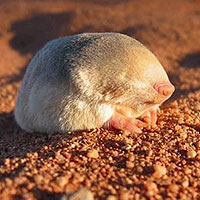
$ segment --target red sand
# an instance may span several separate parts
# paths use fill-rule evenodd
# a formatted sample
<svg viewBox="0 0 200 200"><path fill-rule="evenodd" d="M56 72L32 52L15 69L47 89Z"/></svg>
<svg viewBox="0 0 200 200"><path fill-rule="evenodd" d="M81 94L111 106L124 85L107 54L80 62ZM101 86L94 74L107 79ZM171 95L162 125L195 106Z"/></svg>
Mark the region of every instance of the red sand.
<svg viewBox="0 0 200 200"><path fill-rule="evenodd" d="M163 1L155 0L151 1L145 0L136 1L104 0L80 0L56 1L9 0L0 2L0 129L0 199L58 199L64 194L70 194L82 187L88 188L93 194L96 199L118 200L129 199L200 199L200 185L199 181L200 175L200 1L175 0ZM159 115L158 126L155 130L146 130L140 135L133 134L129 135L101 130L96 130L70 135L53 134L49 136L35 133L31 134L26 133L18 128L14 121L13 114L17 93L27 64L34 54L38 50L49 40L61 36L65 36L83 32L104 32L106 31L119 32L127 34L139 40L152 50L164 66L176 87L176 91L170 102L163 106Z"/></svg>

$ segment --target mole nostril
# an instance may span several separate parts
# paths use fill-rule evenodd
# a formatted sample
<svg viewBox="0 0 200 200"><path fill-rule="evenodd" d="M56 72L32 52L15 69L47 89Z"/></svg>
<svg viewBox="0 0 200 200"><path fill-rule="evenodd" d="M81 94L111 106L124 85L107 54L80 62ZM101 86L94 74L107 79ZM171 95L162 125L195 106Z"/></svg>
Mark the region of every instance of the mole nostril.
<svg viewBox="0 0 200 200"><path fill-rule="evenodd" d="M154 88L158 93L158 94L166 96L168 96L172 94L174 92L175 88L170 82L164 81L166 82L159 82L155 84L154 83Z"/></svg>

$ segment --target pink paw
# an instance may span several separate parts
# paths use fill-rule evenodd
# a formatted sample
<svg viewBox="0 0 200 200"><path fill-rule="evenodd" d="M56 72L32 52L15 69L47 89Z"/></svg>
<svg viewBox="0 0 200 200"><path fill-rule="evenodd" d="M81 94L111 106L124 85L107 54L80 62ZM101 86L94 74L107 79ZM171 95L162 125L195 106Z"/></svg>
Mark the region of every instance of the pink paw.
<svg viewBox="0 0 200 200"><path fill-rule="evenodd" d="M169 96L174 92L175 88L170 82L164 81L163 82L159 82L154 85L154 89L158 92L158 94L166 96Z"/></svg>
<svg viewBox="0 0 200 200"><path fill-rule="evenodd" d="M150 126L154 127L156 126L157 118L157 108L152 108L150 109L143 114L140 118Z"/></svg>
<svg viewBox="0 0 200 200"><path fill-rule="evenodd" d="M141 128L147 126L147 124L138 119L134 119L126 117L117 113L114 114L109 121L104 124L104 127L107 128L114 128L119 130L128 131L135 133L140 133L142 132Z"/></svg>

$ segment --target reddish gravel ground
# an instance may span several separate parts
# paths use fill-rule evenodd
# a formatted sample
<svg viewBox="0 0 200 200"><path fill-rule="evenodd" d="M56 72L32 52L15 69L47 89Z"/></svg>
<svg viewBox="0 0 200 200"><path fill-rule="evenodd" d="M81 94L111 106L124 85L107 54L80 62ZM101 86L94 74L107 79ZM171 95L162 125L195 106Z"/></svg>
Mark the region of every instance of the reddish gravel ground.
<svg viewBox="0 0 200 200"><path fill-rule="evenodd" d="M0 7L0 154L0 199L4 200L15 199L52 199L73 200L82 198L86 200L99 199L111 200L178 199L200 199L200 60L200 0L171 0L165 1L154 0L150 1L146 0L135 1L127 0L59 0L55 1L51 0L38 1L28 0L0 0ZM165 68L176 87L176 91L171 100L163 105L158 117L158 127L145 130L140 134L129 134L125 132L114 132L101 129L93 130L77 133L43 135L36 133L27 133L21 130L14 121L13 112L17 95L26 66L36 51L40 49L48 40L58 37L84 32L122 32L139 40L155 53Z"/></svg>

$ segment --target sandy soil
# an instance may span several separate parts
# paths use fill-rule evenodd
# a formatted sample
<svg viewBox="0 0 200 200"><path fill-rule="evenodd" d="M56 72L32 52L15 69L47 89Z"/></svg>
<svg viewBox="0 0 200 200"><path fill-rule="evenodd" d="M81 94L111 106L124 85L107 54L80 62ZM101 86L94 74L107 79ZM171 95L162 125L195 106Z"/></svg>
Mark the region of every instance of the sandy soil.
<svg viewBox="0 0 200 200"><path fill-rule="evenodd" d="M0 0L0 7L0 199L75 199L71 194L83 187L89 189L83 191L86 199L92 199L90 190L95 199L117 200L138 199L200 199L200 69L200 0L170 0L166 1L152 0L129 1L111 0L59 0L55 1L51 0L40 1L26 0ZM162 108L159 116L157 128L145 130L140 135L110 132L105 130L93 130L76 134L62 134L42 135L37 133L29 134L19 129L14 120L13 113L18 90L27 65L34 53L42 47L48 40L61 36L70 35L83 32L104 32L111 31L124 33L138 39L154 52L164 66L176 88L175 94Z"/></svg>

